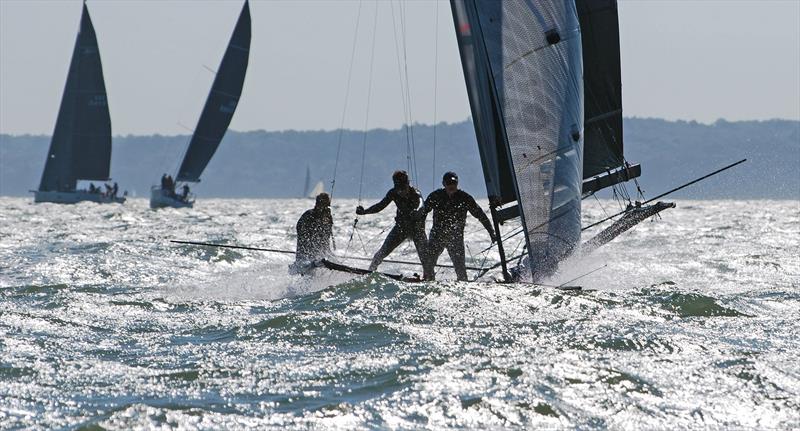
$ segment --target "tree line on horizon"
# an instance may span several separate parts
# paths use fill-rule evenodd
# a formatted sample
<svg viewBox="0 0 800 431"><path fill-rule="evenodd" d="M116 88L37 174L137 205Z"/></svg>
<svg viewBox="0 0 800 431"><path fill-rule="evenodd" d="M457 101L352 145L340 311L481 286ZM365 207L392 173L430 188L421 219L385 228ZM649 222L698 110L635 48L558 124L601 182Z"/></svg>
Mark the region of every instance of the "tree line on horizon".
<svg viewBox="0 0 800 431"><path fill-rule="evenodd" d="M626 159L642 164L642 176L639 181L649 197L741 158L750 159L744 165L676 194L674 198L719 199L800 199L800 121L780 120L731 122L720 120L712 124L640 118L625 118L624 123ZM328 190L333 173L340 131L289 131L228 132L199 184L194 187L200 198L226 197L235 198L302 198L307 166L311 172L312 182L324 181ZM441 123L436 126L415 124L409 129L375 129L367 131L363 197L381 197L391 185L391 172L408 168L409 162L408 146L412 135L415 166L412 170L412 181L425 193L437 188L443 172L451 170L459 173L462 187L477 196L486 196L472 123L468 120L458 123ZM121 188L137 196L145 196L164 173L174 173L189 139L187 135L129 135L114 137L111 174ZM24 196L38 185L51 137L40 135L0 135L0 196ZM335 191L337 197L358 197L363 131L344 129ZM434 130L436 152L434 165Z"/></svg>

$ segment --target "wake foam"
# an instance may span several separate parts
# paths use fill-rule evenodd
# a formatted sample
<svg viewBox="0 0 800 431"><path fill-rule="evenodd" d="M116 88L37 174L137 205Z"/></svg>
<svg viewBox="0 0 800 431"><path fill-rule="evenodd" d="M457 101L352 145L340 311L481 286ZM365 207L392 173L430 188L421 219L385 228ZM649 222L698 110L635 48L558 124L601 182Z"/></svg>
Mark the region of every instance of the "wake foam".
<svg viewBox="0 0 800 431"><path fill-rule="evenodd" d="M332 286L335 286L353 279L353 275L336 273L327 270L317 269L312 276L289 275L287 263L270 263L243 268L236 268L212 274L202 281L190 281L182 284L173 289L174 294L181 297L203 298L221 300L267 300L271 301L305 295L320 291Z"/></svg>

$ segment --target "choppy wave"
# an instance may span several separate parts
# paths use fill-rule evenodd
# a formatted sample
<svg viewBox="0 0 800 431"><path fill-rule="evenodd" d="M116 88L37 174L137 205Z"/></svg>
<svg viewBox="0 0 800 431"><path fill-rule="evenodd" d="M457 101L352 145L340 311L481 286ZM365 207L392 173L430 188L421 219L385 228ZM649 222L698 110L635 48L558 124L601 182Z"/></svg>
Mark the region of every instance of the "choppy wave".
<svg viewBox="0 0 800 431"><path fill-rule="evenodd" d="M797 202L681 202L658 222L644 223L591 256L572 260L547 284L560 285L606 264L603 269L575 281L587 290L570 293L540 286L455 282L446 270L437 283L404 284L377 276L355 277L327 272L312 278L287 275L288 256L168 244L174 238L286 248L294 246L293 223L308 201L202 200L194 210L148 211L145 201L133 199L128 205L33 205L27 200L0 197L0 428L249 428L501 428L512 427L651 428L706 427L787 428L800 426L800 340L800 209ZM338 253L362 255L376 248L392 221L390 212L359 221L361 238L349 243L353 201L336 207ZM473 220L467 226L471 265L495 263L497 255L480 253L489 240ZM585 209L586 220L599 219L604 211L595 205ZM412 246L394 256L414 260ZM386 271L411 271L415 269L386 265Z"/></svg>

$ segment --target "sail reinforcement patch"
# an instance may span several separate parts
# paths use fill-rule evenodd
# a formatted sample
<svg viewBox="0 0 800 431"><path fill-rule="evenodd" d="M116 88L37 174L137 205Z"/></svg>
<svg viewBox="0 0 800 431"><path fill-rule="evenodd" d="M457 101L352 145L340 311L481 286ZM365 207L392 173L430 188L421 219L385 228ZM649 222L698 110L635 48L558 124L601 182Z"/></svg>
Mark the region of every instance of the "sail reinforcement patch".
<svg viewBox="0 0 800 431"><path fill-rule="evenodd" d="M546 39L549 44L552 45L556 44L561 41L560 34L559 34L557 29L552 29L545 32Z"/></svg>

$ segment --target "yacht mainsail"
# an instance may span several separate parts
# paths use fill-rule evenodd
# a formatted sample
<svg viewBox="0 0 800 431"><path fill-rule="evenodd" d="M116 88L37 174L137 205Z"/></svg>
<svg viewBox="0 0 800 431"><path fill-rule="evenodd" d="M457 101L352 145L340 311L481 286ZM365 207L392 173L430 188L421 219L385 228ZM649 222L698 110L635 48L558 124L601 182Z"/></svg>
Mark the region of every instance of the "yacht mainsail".
<svg viewBox="0 0 800 431"><path fill-rule="evenodd" d="M451 0L453 15L487 186L496 223L517 217L521 219L526 244L527 278L532 279L553 270L559 260L570 253L579 242L583 170L583 89L580 27L574 0L508 1ZM514 201L517 205L498 211L499 206Z"/></svg>
<svg viewBox="0 0 800 431"><path fill-rule="evenodd" d="M626 165L623 151L623 130L619 29L617 5L616 0L577 0L576 4L580 22L582 41L584 93L584 130L583 193L590 193L639 176L641 172L639 165Z"/></svg>
<svg viewBox="0 0 800 431"><path fill-rule="evenodd" d="M78 180L109 180L112 141L110 117L102 67L96 35L87 7L84 2L79 33L76 41L54 132L38 191L75 191Z"/></svg>
<svg viewBox="0 0 800 431"><path fill-rule="evenodd" d="M217 149L229 126L241 95L249 59L249 54L251 38L251 19L248 0L245 2L213 83L208 97L177 175L176 181L198 182L203 171Z"/></svg>

